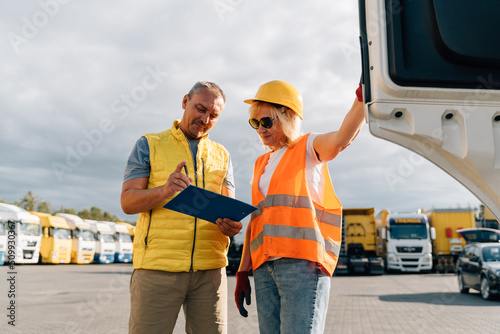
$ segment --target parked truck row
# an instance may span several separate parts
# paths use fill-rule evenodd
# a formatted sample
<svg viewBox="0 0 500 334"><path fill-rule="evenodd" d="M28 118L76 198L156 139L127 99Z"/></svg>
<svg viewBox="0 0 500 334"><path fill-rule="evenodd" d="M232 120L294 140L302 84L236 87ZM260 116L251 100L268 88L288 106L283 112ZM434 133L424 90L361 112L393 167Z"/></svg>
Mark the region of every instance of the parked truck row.
<svg viewBox="0 0 500 334"><path fill-rule="evenodd" d="M466 243L457 230L477 227L473 209L432 209L426 212L419 210L415 212L391 212L387 210L382 210L375 216L375 208L354 208L343 210L343 239L336 274L358 273L367 274L381 274L385 272L454 272L457 258Z"/></svg>
<svg viewBox="0 0 500 334"><path fill-rule="evenodd" d="M135 229L133 225L123 222L108 222L83 219L75 215L63 213L58 213L54 215L38 212L29 212L14 205L0 203L0 265L7 263L23 264L36 263L58 264L73 263L77 264L127 262L132 262L132 242Z"/></svg>
<svg viewBox="0 0 500 334"><path fill-rule="evenodd" d="M466 242L457 231L477 227L473 209L433 209L426 212L421 211L405 213L382 210L375 215L375 208L349 208L343 210L342 243L336 274L356 273L377 275L385 272L428 272L433 270L439 272L454 272L457 259ZM130 224L122 222L115 223L83 219L73 214L59 213L53 215L37 212L30 212L13 205L0 203L0 265L5 262L24 263L73 263L77 264L127 262L132 262L132 243L135 227ZM237 271L242 246L232 241L229 254L230 264L228 270ZM488 219L489 225L494 227L494 223L486 213L483 220Z"/></svg>

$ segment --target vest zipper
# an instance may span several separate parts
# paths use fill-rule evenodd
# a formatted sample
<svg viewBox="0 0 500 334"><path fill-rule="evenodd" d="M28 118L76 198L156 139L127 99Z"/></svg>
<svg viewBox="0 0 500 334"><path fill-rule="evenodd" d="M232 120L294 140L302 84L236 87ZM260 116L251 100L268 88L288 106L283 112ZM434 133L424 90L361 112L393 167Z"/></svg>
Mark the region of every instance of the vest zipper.
<svg viewBox="0 0 500 334"><path fill-rule="evenodd" d="M148 223L147 233L145 239L145 249L147 249L147 245L149 232L152 219L152 214L153 210L151 208L150 212L149 225Z"/></svg>
<svg viewBox="0 0 500 334"><path fill-rule="evenodd" d="M203 189L205 189L205 180L204 165L204 160L205 159L201 158L202 164L202 177Z"/></svg>
<svg viewBox="0 0 500 334"><path fill-rule="evenodd" d="M192 246L191 261L190 272L191 272L195 271L193 269L194 255L196 238L197 222L197 218L195 218L194 225L193 248ZM204 169L204 162L203 158L201 158L202 164L202 179L203 189L205 188ZM195 172L195 181L196 187L198 184L198 175L196 170Z"/></svg>

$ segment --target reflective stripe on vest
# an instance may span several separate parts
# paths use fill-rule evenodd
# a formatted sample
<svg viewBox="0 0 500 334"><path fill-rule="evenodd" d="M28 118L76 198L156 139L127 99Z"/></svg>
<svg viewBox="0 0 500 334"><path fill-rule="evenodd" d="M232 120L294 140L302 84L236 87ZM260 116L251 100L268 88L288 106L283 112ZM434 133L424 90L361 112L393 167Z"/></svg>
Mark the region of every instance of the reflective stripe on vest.
<svg viewBox="0 0 500 334"><path fill-rule="evenodd" d="M300 208L307 208L315 210L317 219L320 222L338 227L341 227L341 216L336 214L331 213L315 208L311 206L312 202L311 202L310 198L302 196L284 195L270 195L266 197L265 201L261 201L257 206L257 210L252 213L251 218L254 219L262 214L263 207L282 206Z"/></svg>
<svg viewBox="0 0 500 334"><path fill-rule="evenodd" d="M305 227L301 227L268 225L264 225L263 230L250 244L251 253L262 245L264 236L275 237L282 237L296 239L302 239L315 241L321 244L325 249L328 252L338 256L340 252L340 245L325 239L319 231L313 228ZM341 216L311 207L312 202L309 198L301 196L285 195L271 195L266 197L265 201L261 201L252 215L252 220L261 215L264 207L281 206L300 208L307 208L315 211L317 219L319 222L341 228Z"/></svg>

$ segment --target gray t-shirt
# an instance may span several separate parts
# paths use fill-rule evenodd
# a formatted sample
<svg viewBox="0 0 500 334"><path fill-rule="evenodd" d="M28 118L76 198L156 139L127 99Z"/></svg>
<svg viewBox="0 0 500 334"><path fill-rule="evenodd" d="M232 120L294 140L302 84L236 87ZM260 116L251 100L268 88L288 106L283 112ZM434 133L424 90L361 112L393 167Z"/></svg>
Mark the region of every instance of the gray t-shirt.
<svg viewBox="0 0 500 334"><path fill-rule="evenodd" d="M124 174L124 182L137 178L145 177L149 177L151 168L150 165L150 153L147 138L143 136L136 143L128 159ZM227 172L225 179L223 181L223 185L234 193L235 189L231 157L229 156ZM198 140L188 140L193 157L196 157L198 148ZM195 168L196 170L196 159L194 159Z"/></svg>

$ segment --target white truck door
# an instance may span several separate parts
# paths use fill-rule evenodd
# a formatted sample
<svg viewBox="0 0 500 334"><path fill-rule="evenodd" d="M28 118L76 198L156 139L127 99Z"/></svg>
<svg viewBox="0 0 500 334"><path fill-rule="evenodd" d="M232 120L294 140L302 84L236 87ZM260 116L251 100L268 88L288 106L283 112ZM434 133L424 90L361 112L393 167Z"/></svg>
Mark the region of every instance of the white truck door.
<svg viewBox="0 0 500 334"><path fill-rule="evenodd" d="M465 186L500 219L500 27L498 20L500 1L496 0L359 0L360 27L365 105L365 111L371 134L398 144L430 160Z"/></svg>

